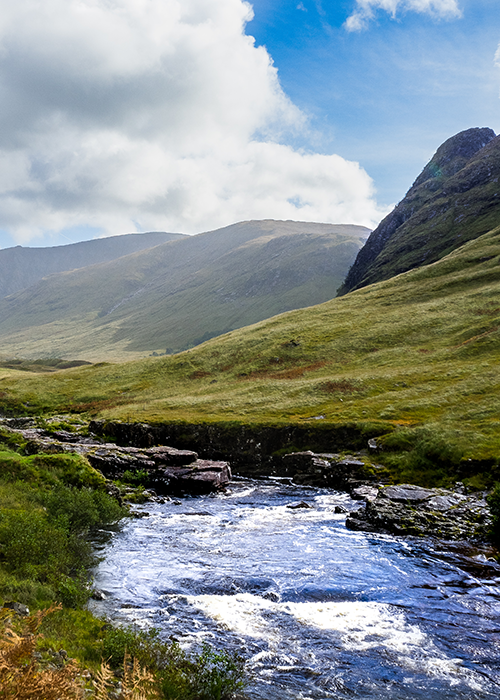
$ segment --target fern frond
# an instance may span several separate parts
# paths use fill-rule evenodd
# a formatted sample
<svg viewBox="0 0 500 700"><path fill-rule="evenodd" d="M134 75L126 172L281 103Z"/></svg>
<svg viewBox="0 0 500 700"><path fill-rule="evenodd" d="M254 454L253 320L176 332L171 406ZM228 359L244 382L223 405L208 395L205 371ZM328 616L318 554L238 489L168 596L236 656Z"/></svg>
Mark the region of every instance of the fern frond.
<svg viewBox="0 0 500 700"><path fill-rule="evenodd" d="M109 700L108 688L110 687L113 675L108 664L103 661L99 670L97 671L95 684L96 700Z"/></svg>

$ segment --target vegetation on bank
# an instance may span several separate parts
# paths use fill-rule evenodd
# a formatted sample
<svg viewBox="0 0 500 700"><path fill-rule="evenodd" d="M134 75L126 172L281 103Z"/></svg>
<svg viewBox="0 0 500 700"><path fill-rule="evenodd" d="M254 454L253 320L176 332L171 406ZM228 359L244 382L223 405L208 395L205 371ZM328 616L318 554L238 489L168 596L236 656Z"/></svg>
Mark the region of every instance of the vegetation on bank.
<svg viewBox="0 0 500 700"><path fill-rule="evenodd" d="M15 434L0 429L0 602L16 601L38 611L49 607L50 615L38 612L23 621L9 607L0 611L0 697L6 700L25 700L41 697L51 700L84 697L82 687L87 686L99 700L112 697L133 700L152 697L168 700L220 700L231 697L242 685L243 665L241 660L206 647L198 654L188 655L175 644L162 642L154 631L146 632L114 627L95 617L83 607L91 593L90 568L98 562L91 543L98 530L114 528L127 513L106 491L106 480L79 455L55 454L25 455L25 442ZM117 691L119 679L114 672L118 669L121 680L121 694Z"/></svg>

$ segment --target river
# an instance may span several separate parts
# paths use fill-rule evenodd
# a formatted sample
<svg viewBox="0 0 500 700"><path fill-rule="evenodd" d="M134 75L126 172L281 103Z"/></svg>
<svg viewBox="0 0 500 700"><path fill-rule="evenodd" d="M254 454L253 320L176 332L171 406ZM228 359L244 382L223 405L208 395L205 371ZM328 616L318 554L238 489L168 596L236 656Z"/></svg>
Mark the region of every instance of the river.
<svg viewBox="0 0 500 700"><path fill-rule="evenodd" d="M245 694L253 700L359 699L396 700L497 700L500 695L500 578L479 579L461 569L451 556L445 558L431 541L354 532L345 529L345 515L335 512L335 506L359 507L344 493L291 485L285 480L272 479L263 481L238 480L223 494L139 506L148 516L128 521L109 541L95 575L95 585L107 594L106 600L92 603L94 611L120 622L154 626L186 648L198 648L205 640L215 647L239 651L246 659L251 681ZM289 508L303 501L312 508Z"/></svg>

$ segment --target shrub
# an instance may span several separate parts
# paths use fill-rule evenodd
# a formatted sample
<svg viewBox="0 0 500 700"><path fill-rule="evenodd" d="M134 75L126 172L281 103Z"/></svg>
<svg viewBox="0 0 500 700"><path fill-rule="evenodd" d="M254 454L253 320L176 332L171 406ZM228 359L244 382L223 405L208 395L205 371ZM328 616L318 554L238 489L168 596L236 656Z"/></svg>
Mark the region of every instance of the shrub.
<svg viewBox="0 0 500 700"><path fill-rule="evenodd" d="M201 653L190 655L183 651L177 643L161 642L157 630L137 631L130 627L122 627L108 629L104 635L102 650L103 659L113 667L120 665L125 654L129 654L138 660L142 667L152 670L158 679L162 698L166 700L228 700L233 697L234 693L244 687L244 667L243 660L224 651L215 651L208 645L204 645Z"/></svg>
<svg viewBox="0 0 500 700"><path fill-rule="evenodd" d="M121 480L124 483L134 485L147 487L150 481L149 472L145 470L139 470L135 471L127 470L123 473Z"/></svg>
<svg viewBox="0 0 500 700"><path fill-rule="evenodd" d="M426 486L437 486L446 484L456 478L456 473L463 455L463 450L456 442L454 438L432 428L408 428L395 431L379 439L378 443L382 449L379 459L390 469L398 481L408 481Z"/></svg>
<svg viewBox="0 0 500 700"><path fill-rule="evenodd" d="M39 502L44 506L49 516L62 527L72 533L79 534L85 533L96 528L115 523L123 517L125 513L124 509L111 497L107 493L100 491L93 491L87 488L78 489L59 484L49 492L42 492L38 497Z"/></svg>
<svg viewBox="0 0 500 700"><path fill-rule="evenodd" d="M71 561L74 557L68 546L68 535L63 529L54 526L49 523L45 514L37 511L12 511L0 514L0 556L5 569L19 576L45 581L60 570L67 571L71 570Z"/></svg>

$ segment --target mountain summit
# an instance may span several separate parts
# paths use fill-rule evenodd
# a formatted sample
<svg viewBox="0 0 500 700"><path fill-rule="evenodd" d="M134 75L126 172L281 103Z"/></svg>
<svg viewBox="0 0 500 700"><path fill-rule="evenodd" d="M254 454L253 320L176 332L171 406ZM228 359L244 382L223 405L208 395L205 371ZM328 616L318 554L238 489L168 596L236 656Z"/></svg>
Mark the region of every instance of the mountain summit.
<svg viewBox="0 0 500 700"><path fill-rule="evenodd" d="M411 269L434 262L470 240L478 237L500 222L500 139L491 128L472 128L455 135L443 143L418 177L404 198L370 235L365 245L360 251L343 284L338 291L339 295L394 276Z"/></svg>

